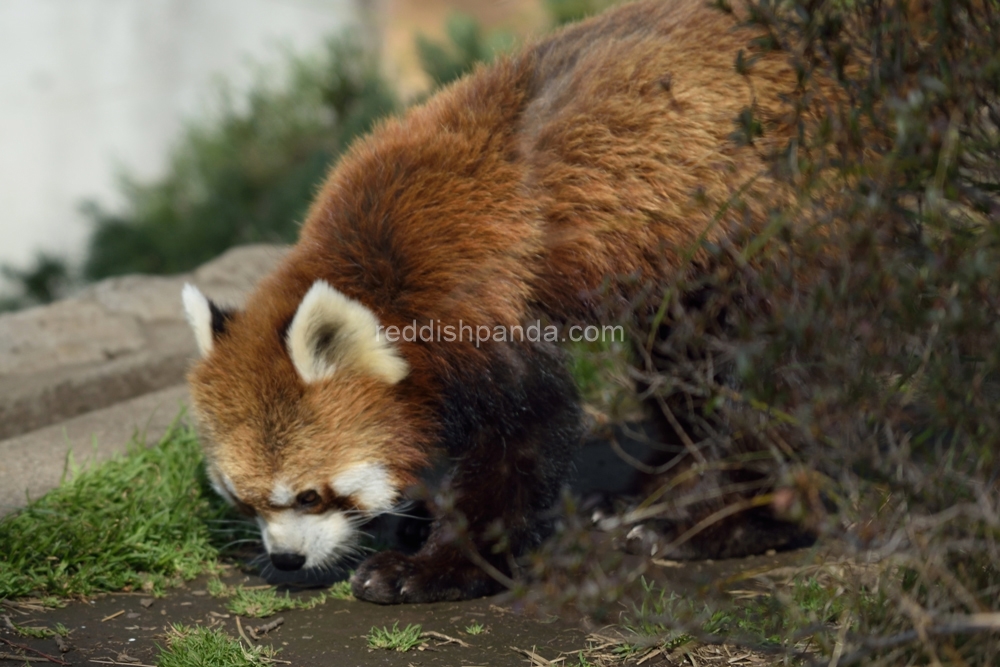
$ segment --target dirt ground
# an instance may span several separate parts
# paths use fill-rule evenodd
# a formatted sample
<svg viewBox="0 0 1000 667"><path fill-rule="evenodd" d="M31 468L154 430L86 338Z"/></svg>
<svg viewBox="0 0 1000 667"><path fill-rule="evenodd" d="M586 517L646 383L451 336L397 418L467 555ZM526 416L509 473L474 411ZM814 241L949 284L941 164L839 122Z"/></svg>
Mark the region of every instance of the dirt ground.
<svg viewBox="0 0 1000 667"><path fill-rule="evenodd" d="M558 618L528 618L502 597L463 602L385 607L351 600L330 600L312 609L282 612L268 619L238 618L226 611L224 599L211 598L206 588L207 578L199 578L156 599L145 593L106 594L86 601L73 601L64 608L46 610L29 602L3 602L3 611L16 625L54 627L59 622L71 631L67 640L73 649L63 654L55 639L23 639L6 627L0 628L0 637L74 665L112 664L137 666L154 665L172 624L199 625L221 629L235 638L280 616L285 622L260 639L278 650L276 659L300 666L479 666L570 665L580 664L575 652L586 649L602 631ZM723 581L743 589L753 585L746 575L814 560L817 553L810 550L728 561L677 563L665 562L656 576L682 595L701 595ZM368 649L367 635L372 628L394 625L420 624L424 630L459 640L466 645L433 636L422 649L404 653ZM699 652L703 662L733 665L761 664L760 658L726 647L705 647ZM262 586L266 583L257 577L234 573L222 579L231 585ZM680 664L674 656L648 655L642 664L651 667ZM477 622L485 627L484 633L470 637L464 629ZM638 664L643 654L621 664ZM19 653L7 644L0 652ZM292 595L312 596L316 592L304 591Z"/></svg>
<svg viewBox="0 0 1000 667"><path fill-rule="evenodd" d="M284 623L259 639L277 650L277 660L303 666L483 666L569 667L581 664L576 652L609 642L601 638L614 634L614 628L585 627L570 619L527 617L506 596L455 603L391 606L331 599L313 609L286 611L267 619L238 618L227 611L225 599L212 598L207 589L208 577L201 577L154 599L149 593L115 593L72 602L60 609L47 609L25 600L0 601L0 654L24 654L8 642L34 649L25 653L45 665L41 653L73 665L154 665L172 624L197 625L221 629L231 637L252 636L248 629L259 627L280 616ZM657 570L646 575L681 596L729 595L723 591L754 588L753 574L825 559L825 553L810 549L771 555L724 561L658 562ZM621 493L634 486L637 472L597 438L584 445L580 452L574 489L580 496ZM460 640L464 645L431 636L423 649L404 653L368 649L367 636L373 627L390 627L420 624L424 630ZM769 659L730 647L700 647L692 658L698 663L743 666L769 664ZM34 639L20 637L3 621L4 614L17 626L65 626L70 632L66 642L73 648L63 653L54 638ZM641 652L623 664L651 667L693 663L688 657ZM221 579L230 585L267 587L267 581L234 568ZM643 461L649 453L640 442L620 433L621 447L631 456ZM470 637L464 629L477 622L485 627L484 633ZM293 596L317 596L318 590L290 589ZM610 649L602 652L604 660L593 654L591 664L607 665ZM381 539L391 545L391 521Z"/></svg>

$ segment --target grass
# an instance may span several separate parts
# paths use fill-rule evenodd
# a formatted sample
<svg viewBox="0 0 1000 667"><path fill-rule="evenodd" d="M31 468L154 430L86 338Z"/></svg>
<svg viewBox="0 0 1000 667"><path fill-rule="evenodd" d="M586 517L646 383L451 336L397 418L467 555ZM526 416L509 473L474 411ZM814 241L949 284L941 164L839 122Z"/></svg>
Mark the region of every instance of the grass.
<svg viewBox="0 0 1000 667"><path fill-rule="evenodd" d="M398 623L394 623L391 629L372 627L368 636L368 646L373 649L393 650L400 652L407 652L426 642L421 636L423 626L411 624L402 629L398 629Z"/></svg>
<svg viewBox="0 0 1000 667"><path fill-rule="evenodd" d="M569 359L569 369L582 399L590 412L601 417L601 421L627 421L641 416L641 408L630 388L629 372L630 358L626 342L617 339L613 341L607 340L570 342L563 344Z"/></svg>
<svg viewBox="0 0 1000 667"><path fill-rule="evenodd" d="M194 628L178 625L173 625L169 634L167 648L161 650L157 663L158 667L202 667L207 664L216 667L250 667L258 665L270 664L273 651L270 646L255 646L247 647L220 631L200 627Z"/></svg>
<svg viewBox="0 0 1000 667"><path fill-rule="evenodd" d="M354 573L352 572L347 579L335 583L325 592L330 599L341 600L354 600L351 590L350 576Z"/></svg>
<svg viewBox="0 0 1000 667"><path fill-rule="evenodd" d="M279 612L297 609L311 609L326 602L327 597L325 593L306 599L292 598L286 590L284 597L272 589L256 590L238 587L226 606L227 610L234 614L247 617L262 618L271 616Z"/></svg>
<svg viewBox="0 0 1000 667"><path fill-rule="evenodd" d="M215 598L229 597L233 591L233 587L229 586L216 577L209 580L207 584L207 589L210 595Z"/></svg>
<svg viewBox="0 0 1000 667"><path fill-rule="evenodd" d="M9 625L20 637L42 639L57 636L65 637L69 634L70 630L60 623L57 623L54 628L39 626L24 626L16 624L11 621Z"/></svg>
<svg viewBox="0 0 1000 667"><path fill-rule="evenodd" d="M827 635L846 621L848 629L856 629L856 616L892 613L886 602L867 592L860 597L848 597L841 586L828 577L806 576L794 580L775 589L771 594L731 603L699 604L689 599L684 599L656 584L642 579L643 594L641 604L623 619L622 626L636 638L617 647L616 654L626 659L653 645L670 651L689 643L697 644L699 639L711 642L720 637L747 646L776 649L798 643L791 638L811 638L815 641L825 641Z"/></svg>
<svg viewBox="0 0 1000 667"><path fill-rule="evenodd" d="M69 479L22 510L0 520L0 542L3 546L3 557L0 561L0 598L48 595L67 597L140 588L157 593L170 581L186 580L217 567L221 547L232 538L232 533L212 526L241 525L222 502L210 491L203 475L201 450L193 429L177 423L155 447L145 448L137 438L130 446L127 453L101 465L81 470L69 463Z"/></svg>
<svg viewBox="0 0 1000 667"><path fill-rule="evenodd" d="M482 634L485 630L485 626L477 622L465 627L465 631L469 636L474 636Z"/></svg>
<svg viewBox="0 0 1000 667"><path fill-rule="evenodd" d="M326 602L327 598L342 599L339 583L329 592L324 592L310 598L292 598L287 590L282 596L273 588L249 588L241 586L228 586L217 578L209 581L207 586L209 594L217 598L229 598L226 604L227 610L236 615L245 617L262 618L268 617L280 612L297 609L311 609Z"/></svg>
<svg viewBox="0 0 1000 667"><path fill-rule="evenodd" d="M238 537L256 537L256 529L237 516L211 491L204 476L200 444L193 430L179 422L151 449L135 438L125 454L91 468L81 469L67 462L68 473L62 484L16 513L0 519L0 600L34 595L44 606L58 606L60 598L104 592L139 589L160 594L167 585L221 569L220 557L228 544ZM351 599L349 580L336 583L323 595L306 600L279 596L275 591L231 588L215 577L208 582L209 592L216 597L232 597L229 610L243 616L263 617L289 609L309 609L329 599Z"/></svg>
<svg viewBox="0 0 1000 667"><path fill-rule="evenodd" d="M287 590L283 597L274 588L248 588L241 586L229 586L217 578L212 578L207 585L208 593L214 598L230 598L225 607L232 613L241 616L260 618L267 617L279 612L297 609L311 609L326 602L327 599L352 600L349 580L335 583L326 591L307 599L291 597Z"/></svg>

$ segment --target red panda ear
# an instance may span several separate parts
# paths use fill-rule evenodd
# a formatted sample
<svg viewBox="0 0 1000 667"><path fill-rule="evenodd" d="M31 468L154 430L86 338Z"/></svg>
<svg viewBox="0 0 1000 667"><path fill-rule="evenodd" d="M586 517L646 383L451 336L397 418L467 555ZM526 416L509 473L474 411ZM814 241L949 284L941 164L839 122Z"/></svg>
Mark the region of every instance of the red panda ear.
<svg viewBox="0 0 1000 667"><path fill-rule="evenodd" d="M232 315L231 311L221 309L201 293L197 288L190 284L185 284L182 293L182 297L187 319L193 330L200 353L204 357L210 353L217 338L225 332L227 323Z"/></svg>
<svg viewBox="0 0 1000 667"><path fill-rule="evenodd" d="M375 314L361 303L347 297L324 281L315 282L303 299L289 327L286 340L290 358L304 381L310 383L329 378L341 368L354 368L378 377L391 384L401 381L409 372L409 367L396 348L387 340Z"/></svg>

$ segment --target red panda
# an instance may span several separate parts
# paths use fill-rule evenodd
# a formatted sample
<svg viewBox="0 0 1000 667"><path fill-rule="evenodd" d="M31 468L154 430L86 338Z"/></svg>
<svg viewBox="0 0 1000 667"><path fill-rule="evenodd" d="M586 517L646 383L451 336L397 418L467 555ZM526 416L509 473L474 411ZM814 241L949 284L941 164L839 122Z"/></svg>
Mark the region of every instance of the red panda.
<svg viewBox="0 0 1000 667"><path fill-rule="evenodd" d="M779 141L793 131L779 98L795 86L795 74L779 53L752 52L753 32L702 0L648 0L620 7L565 29L483 67L355 143L333 169L310 209L297 244L274 272L260 283L242 310L224 311L188 285L182 296L202 357L188 375L195 409L208 438L206 453L210 477L221 496L256 516L271 560L278 569L322 568L355 549L359 521L392 508L436 456L452 462L447 484L454 514L461 517L470 541L459 543L454 524L437 519L424 546L412 556L392 551L373 554L358 567L351 584L356 598L382 603L454 600L494 593L500 586L481 564L509 574L508 559L538 544L546 529L544 517L569 473L571 455L583 432L578 397L559 348L550 341L515 338L516 330L538 320L559 324L625 317L636 290L662 285L701 236L716 241L765 217L749 197L749 208L715 221L711 217L736 190L771 188L761 148L734 141L735 119L749 105L766 130L761 141ZM508 339L470 340L480 328L512 332ZM742 50L756 59L746 73L733 66ZM419 337L398 335L414 323L433 332ZM460 341L432 334L443 326L464 334Z"/></svg>

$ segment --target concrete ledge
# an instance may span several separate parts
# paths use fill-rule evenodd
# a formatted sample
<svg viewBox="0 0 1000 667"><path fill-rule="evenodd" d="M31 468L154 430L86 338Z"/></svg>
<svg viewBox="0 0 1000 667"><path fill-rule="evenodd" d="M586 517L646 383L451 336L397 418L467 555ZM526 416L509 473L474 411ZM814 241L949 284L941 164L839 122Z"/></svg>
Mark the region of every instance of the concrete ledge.
<svg viewBox="0 0 1000 667"><path fill-rule="evenodd" d="M193 337L186 323L179 294L184 282L193 282L211 297L227 305L239 305L251 287L277 264L287 250L284 246L255 245L235 248L191 274L170 277L132 276L108 279L87 288L73 297L58 303L0 316L0 439L8 438L182 382L187 366L197 353ZM6 455L0 445L0 457Z"/></svg>
<svg viewBox="0 0 1000 667"><path fill-rule="evenodd" d="M0 442L0 516L23 506L29 498L36 498L58 485L63 475L68 453L72 451L75 462L82 465L109 459L116 454L124 452L135 434L144 434L146 443L157 443L178 416L189 405L188 390L184 384L149 394L42 429Z"/></svg>

